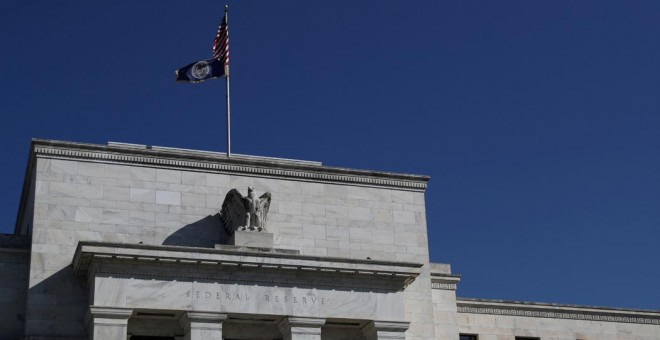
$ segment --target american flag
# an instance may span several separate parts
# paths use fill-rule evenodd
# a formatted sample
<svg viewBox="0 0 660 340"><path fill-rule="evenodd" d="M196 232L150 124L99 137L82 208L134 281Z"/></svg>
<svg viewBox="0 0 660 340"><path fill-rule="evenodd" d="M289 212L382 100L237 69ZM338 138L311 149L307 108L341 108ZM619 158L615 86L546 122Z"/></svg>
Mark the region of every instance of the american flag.
<svg viewBox="0 0 660 340"><path fill-rule="evenodd" d="M219 26L213 45L213 57L218 60L222 63L225 69L225 74L228 74L229 56L229 36L227 22L227 14L225 10L225 14Z"/></svg>

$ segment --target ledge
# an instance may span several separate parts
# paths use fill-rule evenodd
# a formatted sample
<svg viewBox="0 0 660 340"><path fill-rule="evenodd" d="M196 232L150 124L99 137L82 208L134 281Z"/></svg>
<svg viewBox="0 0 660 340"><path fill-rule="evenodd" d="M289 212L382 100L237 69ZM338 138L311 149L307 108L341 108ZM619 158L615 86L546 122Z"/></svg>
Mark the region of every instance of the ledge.
<svg viewBox="0 0 660 340"><path fill-rule="evenodd" d="M77 276L93 275L97 273L112 273L148 276L202 277L210 279L217 279L229 273L253 273L259 271L279 272L291 280L310 283L309 279L319 280L315 284L330 286L338 285L336 278L353 279L357 287L376 287L401 290L413 281L420 273L423 264L417 263L363 260L328 257L309 256L269 252L253 252L219 249L95 242L79 242L71 264ZM185 273L179 273L171 266L185 266ZM253 275L247 275L244 281L257 282ZM264 275L266 282L274 282ZM241 280L237 276L232 276L232 280Z"/></svg>
<svg viewBox="0 0 660 340"><path fill-rule="evenodd" d="M431 289L453 290L455 291L460 280L461 276L456 274L443 274L431 272Z"/></svg>
<svg viewBox="0 0 660 340"><path fill-rule="evenodd" d="M457 298L458 313L513 316L578 320L645 324L660 325L660 311L600 307L531 302L478 299L462 298Z"/></svg>

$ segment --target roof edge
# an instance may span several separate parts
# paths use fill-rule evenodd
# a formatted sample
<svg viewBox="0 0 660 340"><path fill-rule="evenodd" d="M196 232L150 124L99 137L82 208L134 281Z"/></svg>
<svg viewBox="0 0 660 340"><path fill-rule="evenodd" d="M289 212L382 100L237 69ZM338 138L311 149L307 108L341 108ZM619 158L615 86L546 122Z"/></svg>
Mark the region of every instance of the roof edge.
<svg viewBox="0 0 660 340"><path fill-rule="evenodd" d="M42 139L34 138L32 142L31 154L46 157L68 159L81 159L113 163L138 164L155 167L186 169L202 171L229 173L236 173L260 177L267 177L286 178L303 181L334 182L364 186L383 187L417 191L425 191L430 177L425 175L406 174L323 166L319 162L300 161L276 158L240 155L236 157L228 157L222 153L159 147L153 147L130 144L112 143L105 145Z"/></svg>
<svg viewBox="0 0 660 340"><path fill-rule="evenodd" d="M486 314L510 316L543 317L548 318L571 319L593 321L600 321L634 323L655 324L660 326L660 310L633 309L582 305L562 304L538 302L516 301L489 299L457 297L458 313Z"/></svg>

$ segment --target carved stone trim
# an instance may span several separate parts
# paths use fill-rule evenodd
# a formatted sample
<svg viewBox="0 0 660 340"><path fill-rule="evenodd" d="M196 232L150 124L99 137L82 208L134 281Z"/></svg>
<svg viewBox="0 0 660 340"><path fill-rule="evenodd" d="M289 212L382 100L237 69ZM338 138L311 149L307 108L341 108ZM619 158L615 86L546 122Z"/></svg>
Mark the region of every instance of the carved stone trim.
<svg viewBox="0 0 660 340"><path fill-rule="evenodd" d="M436 282L432 282L432 289L452 290L456 290L457 286L457 284L456 283Z"/></svg>
<svg viewBox="0 0 660 340"><path fill-rule="evenodd" d="M109 163L146 165L147 166L211 172L239 174L262 177L279 178L288 178L296 180L332 183L344 183L363 186L398 188L416 191L422 191L426 189L428 176L389 173L328 167L303 163L296 165L287 164L280 162L256 159L252 160L228 159L218 156L203 156L198 153L191 152L168 152L164 150L134 149L113 147L100 145L51 141L34 141L34 154L42 157L64 159L77 159L92 160Z"/></svg>
<svg viewBox="0 0 660 340"><path fill-rule="evenodd" d="M460 281L460 275L446 274L435 273L431 272L431 288L433 289L452 290L456 290L458 282Z"/></svg>
<svg viewBox="0 0 660 340"><path fill-rule="evenodd" d="M660 325L660 311L642 311L615 309L597 307L562 305L522 302L496 301L480 300L458 299L457 303L458 313L498 315L527 317L565 319L593 321L645 324Z"/></svg>
<svg viewBox="0 0 660 340"><path fill-rule="evenodd" d="M285 339L290 338L294 335L309 335L321 337L321 328L326 322L325 318L301 317L284 317L278 324L279 331L284 335Z"/></svg>
<svg viewBox="0 0 660 340"><path fill-rule="evenodd" d="M184 331L188 332L192 329L190 328L199 329L222 330L222 323L228 318L228 314L209 312L198 312L188 311L184 312L179 321L181 326L184 330Z"/></svg>
<svg viewBox="0 0 660 340"><path fill-rule="evenodd" d="M133 312L131 308L110 307L94 306L90 306L86 314L85 321L85 326L89 329L90 324L117 327L125 327L127 324L129 319Z"/></svg>
<svg viewBox="0 0 660 340"><path fill-rule="evenodd" d="M132 315L133 311L131 308L107 307L94 306L90 306L88 311L88 315L92 317L106 318L111 319L128 319Z"/></svg>
<svg viewBox="0 0 660 340"><path fill-rule="evenodd" d="M138 274L143 277L168 277L199 278L223 281L229 272L252 272L256 270L271 271L297 271L296 277L308 283L320 286L335 287L337 283L336 276L352 278L352 286L388 290L401 290L415 279L419 275L422 264L398 262L372 261L334 258L313 257L298 255L268 255L226 251L167 246L112 244L100 242L79 242L72 263L76 275L92 277L97 273L128 275ZM243 279L239 276L230 276L232 282L277 283L270 275L258 276L250 275ZM169 270L163 271L158 268L177 266L186 266L186 271Z"/></svg>

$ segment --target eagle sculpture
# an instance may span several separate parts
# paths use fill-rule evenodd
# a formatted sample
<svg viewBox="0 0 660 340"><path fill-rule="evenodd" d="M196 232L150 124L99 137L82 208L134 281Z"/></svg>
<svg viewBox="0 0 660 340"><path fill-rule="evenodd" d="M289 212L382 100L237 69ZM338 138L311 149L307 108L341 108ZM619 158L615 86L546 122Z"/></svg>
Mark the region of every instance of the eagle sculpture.
<svg viewBox="0 0 660 340"><path fill-rule="evenodd" d="M266 224L266 219L271 200L271 193L267 192L258 198L253 187L248 187L248 196L243 196L237 189L233 189L228 192L222 205L221 213L224 224L227 231L232 235L236 230L247 231L261 231L265 230Z"/></svg>

